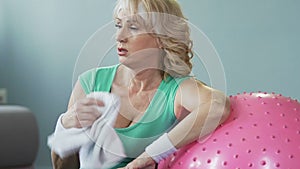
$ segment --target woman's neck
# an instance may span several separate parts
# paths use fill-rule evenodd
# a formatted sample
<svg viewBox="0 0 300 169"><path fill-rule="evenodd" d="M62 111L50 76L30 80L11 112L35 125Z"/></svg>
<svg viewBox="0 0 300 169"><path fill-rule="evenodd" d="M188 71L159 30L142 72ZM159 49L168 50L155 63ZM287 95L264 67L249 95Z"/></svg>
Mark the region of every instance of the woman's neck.
<svg viewBox="0 0 300 169"><path fill-rule="evenodd" d="M122 72L124 78L123 79L128 83L126 83L129 88L129 90L135 93L157 89L160 84L162 80L162 75L161 70L157 69L147 69L140 71L135 71L124 66Z"/></svg>

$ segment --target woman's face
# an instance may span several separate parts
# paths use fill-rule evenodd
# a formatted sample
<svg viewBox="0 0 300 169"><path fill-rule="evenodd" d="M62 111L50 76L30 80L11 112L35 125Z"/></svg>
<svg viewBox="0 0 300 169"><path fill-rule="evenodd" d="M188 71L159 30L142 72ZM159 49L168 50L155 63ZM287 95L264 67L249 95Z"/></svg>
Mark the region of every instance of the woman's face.
<svg viewBox="0 0 300 169"><path fill-rule="evenodd" d="M137 65L141 66L141 64L150 65L150 61L152 67L154 62L155 64L161 60L161 50L159 50L159 45L158 41L155 37L150 35L150 32L148 32L143 20L141 16L135 15L137 16L131 16L123 10L119 12L119 13L115 20L115 25L117 29L116 35L117 45L117 51L119 56L119 60L122 64L133 66L133 65L137 66Z"/></svg>

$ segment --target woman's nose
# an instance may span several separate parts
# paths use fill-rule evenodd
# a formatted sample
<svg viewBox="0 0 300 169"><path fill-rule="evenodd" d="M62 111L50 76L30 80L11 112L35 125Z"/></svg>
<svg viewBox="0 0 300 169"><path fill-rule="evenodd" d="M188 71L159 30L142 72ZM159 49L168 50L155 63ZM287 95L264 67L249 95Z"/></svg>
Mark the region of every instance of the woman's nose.
<svg viewBox="0 0 300 169"><path fill-rule="evenodd" d="M128 38L128 33L125 32L127 31L123 28L119 28L117 31L116 36L116 40L119 42L126 42Z"/></svg>

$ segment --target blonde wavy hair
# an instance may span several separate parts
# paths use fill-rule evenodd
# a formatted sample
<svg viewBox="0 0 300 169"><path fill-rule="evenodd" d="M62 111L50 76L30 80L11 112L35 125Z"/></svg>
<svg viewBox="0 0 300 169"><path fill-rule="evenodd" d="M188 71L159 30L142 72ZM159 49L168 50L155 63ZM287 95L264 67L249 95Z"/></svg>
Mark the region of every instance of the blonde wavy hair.
<svg viewBox="0 0 300 169"><path fill-rule="evenodd" d="M132 15L137 15L141 16L149 29L149 33L157 38L160 43L165 54L163 60L163 75L165 78L169 75L176 77L180 77L189 75L192 69L192 65L191 60L193 56L192 46L193 46L192 40L190 38L190 29L187 20L184 16L180 7L180 6L176 0L118 0L115 7L114 14L115 19L121 10L126 10Z"/></svg>

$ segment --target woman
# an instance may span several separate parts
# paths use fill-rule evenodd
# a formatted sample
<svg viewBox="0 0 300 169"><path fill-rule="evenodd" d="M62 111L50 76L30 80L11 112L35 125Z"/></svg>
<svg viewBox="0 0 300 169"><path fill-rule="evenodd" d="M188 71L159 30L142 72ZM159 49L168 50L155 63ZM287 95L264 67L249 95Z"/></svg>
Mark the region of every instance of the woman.
<svg viewBox="0 0 300 169"><path fill-rule="evenodd" d="M104 91L114 93L120 97L121 105L114 127L123 144L127 157L113 168L123 167L127 169L144 168L155 168L157 163L178 149L210 133L229 116L229 102L227 97L221 92L207 86L189 75L192 68L191 59L193 55L189 29L188 25L176 0L118 0L114 13L115 24L117 29L116 35L117 47L117 52L119 56L119 64L113 66L93 69L82 74L75 86L71 95L68 109L59 122L65 128L79 128L91 126L101 115L96 106L103 106L103 102L85 97L90 93L96 91ZM52 159L54 166L60 166L60 168L67 168L78 167L78 156L76 155L61 159L52 151Z"/></svg>

